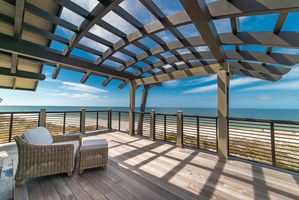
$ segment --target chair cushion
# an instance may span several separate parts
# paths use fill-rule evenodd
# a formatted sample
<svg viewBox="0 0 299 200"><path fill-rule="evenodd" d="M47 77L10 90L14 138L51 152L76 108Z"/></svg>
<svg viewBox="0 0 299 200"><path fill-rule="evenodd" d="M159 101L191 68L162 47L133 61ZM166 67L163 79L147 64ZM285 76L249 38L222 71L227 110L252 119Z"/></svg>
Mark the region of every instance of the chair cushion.
<svg viewBox="0 0 299 200"><path fill-rule="evenodd" d="M79 147L79 141L75 140L72 141L60 142L53 143L52 145L63 145L72 144L74 147L74 155L75 155Z"/></svg>
<svg viewBox="0 0 299 200"><path fill-rule="evenodd" d="M108 148L108 144L106 139L90 139L88 140L84 140L82 144L82 149L97 149Z"/></svg>
<svg viewBox="0 0 299 200"><path fill-rule="evenodd" d="M27 131L23 134L23 138L28 142L31 144L36 145L51 145L53 143L53 139L51 135L47 129L43 127L37 127L37 128Z"/></svg>

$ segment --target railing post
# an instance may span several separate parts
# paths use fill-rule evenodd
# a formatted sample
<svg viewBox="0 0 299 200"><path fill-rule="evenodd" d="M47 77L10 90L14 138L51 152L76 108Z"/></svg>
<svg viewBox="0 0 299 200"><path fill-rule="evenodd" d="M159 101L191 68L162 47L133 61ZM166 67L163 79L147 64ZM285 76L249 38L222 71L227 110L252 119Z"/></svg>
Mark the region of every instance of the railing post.
<svg viewBox="0 0 299 200"><path fill-rule="evenodd" d="M275 166L276 166L276 157L275 142L275 136L274 123L272 122L270 123L271 137L271 144L272 160L272 165Z"/></svg>
<svg viewBox="0 0 299 200"><path fill-rule="evenodd" d="M177 137L176 146L179 147L183 147L183 113L182 111L178 111L177 114Z"/></svg>
<svg viewBox="0 0 299 200"><path fill-rule="evenodd" d="M12 138L12 134L13 124L13 120L14 116L13 118L13 113L11 113L10 118L9 134L8 142L11 142Z"/></svg>
<svg viewBox="0 0 299 200"><path fill-rule="evenodd" d="M96 130L99 130L99 122L98 124L99 120L99 112L96 112Z"/></svg>
<svg viewBox="0 0 299 200"><path fill-rule="evenodd" d="M155 135L155 111L153 108L150 112L150 140L154 141L156 140Z"/></svg>
<svg viewBox="0 0 299 200"><path fill-rule="evenodd" d="M80 114L80 132L83 134L85 134L85 109L81 109Z"/></svg>
<svg viewBox="0 0 299 200"><path fill-rule="evenodd" d="M46 127L46 109L40 109L39 118L39 126L42 127Z"/></svg>
<svg viewBox="0 0 299 200"><path fill-rule="evenodd" d="M121 128L121 112L118 112L118 129L120 132Z"/></svg>
<svg viewBox="0 0 299 200"><path fill-rule="evenodd" d="M65 134L66 118L66 112L64 112L63 115L63 134ZM81 119L80 120L80 125L81 127ZM81 118L81 114L80 117ZM81 129L82 128L80 128L80 129Z"/></svg>
<svg viewBox="0 0 299 200"><path fill-rule="evenodd" d="M165 114L164 117L164 141L166 141L166 137L167 127L167 119Z"/></svg>
<svg viewBox="0 0 299 200"><path fill-rule="evenodd" d="M196 117L197 131L197 148L200 148L200 128L199 117ZM217 128L216 129L217 131Z"/></svg>
<svg viewBox="0 0 299 200"><path fill-rule="evenodd" d="M111 130L112 128L112 110L110 107L108 110L108 129Z"/></svg>

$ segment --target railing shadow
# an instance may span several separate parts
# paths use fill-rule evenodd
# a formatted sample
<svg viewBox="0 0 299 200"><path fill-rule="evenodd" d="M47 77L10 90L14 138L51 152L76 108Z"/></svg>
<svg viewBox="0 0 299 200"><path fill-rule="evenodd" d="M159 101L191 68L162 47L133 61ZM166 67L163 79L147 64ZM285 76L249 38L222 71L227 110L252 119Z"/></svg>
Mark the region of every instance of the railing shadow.
<svg viewBox="0 0 299 200"><path fill-rule="evenodd" d="M208 167L203 164L205 163L197 163L191 162L195 157L200 156L200 151L196 150L191 153L184 159L174 158L172 156L166 155L170 152L177 147L174 146L160 152L153 151L155 148L159 148L166 143L160 141L153 143L148 144L144 146L140 147L134 145L134 142L124 142L112 140L113 142L118 143L117 147L126 146L134 149L123 153L114 157L113 160L118 163L128 168L138 172L142 176L149 176L153 179L157 179L161 181L165 184L170 184L170 187L175 188L175 190L182 192L194 198L213 199L215 194L219 194L216 188L219 182L220 178L225 177L232 179L235 179L237 183L251 184L253 188L253 198L258 199L262 198L265 199L269 199L269 192L274 193L288 197L294 199L299 197L282 189L272 187L267 185L263 172L263 168L262 167L251 164L252 168L252 180L248 180L248 179L238 175L227 173L224 169L226 162L217 159L214 167ZM201 187L200 191L197 195L186 190L176 185L169 182L170 179L178 174L186 165L189 165L207 170L211 173L210 174L205 181L205 182ZM164 157L168 159L172 159L179 162L175 167L171 169L165 174L161 177L156 176L150 172L147 172L141 169L141 167L159 158ZM131 165L126 162L128 159L132 159L144 153L144 152L148 152L154 155L140 162L135 165ZM232 194L224 194L228 196Z"/></svg>

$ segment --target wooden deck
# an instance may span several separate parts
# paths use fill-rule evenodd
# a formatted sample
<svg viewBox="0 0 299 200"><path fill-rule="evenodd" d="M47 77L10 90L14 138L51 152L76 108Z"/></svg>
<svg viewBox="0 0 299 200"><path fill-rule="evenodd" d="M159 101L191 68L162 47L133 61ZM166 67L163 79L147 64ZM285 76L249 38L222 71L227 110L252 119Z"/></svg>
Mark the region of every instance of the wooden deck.
<svg viewBox="0 0 299 200"><path fill-rule="evenodd" d="M299 174L284 171L280 171L264 166L236 160L230 160L225 163L220 162L216 155L199 151L197 150L176 148L173 144L169 144L162 142L154 142L137 136L131 137L126 134L118 132L103 132L105 133L89 136L91 138L104 138L108 139L109 145L109 163L106 170L98 169L86 170L83 175L78 175L76 171L72 177L68 177L64 174L45 177L29 180L24 182L21 187L15 188L13 194L15 199L80 199L84 200L95 199L125 200L134 199L151 199L155 200L164 199L174 200L179 199L268 199L299 199ZM9 156L15 155L10 151ZM0 199L3 199L3 194L1 194Z"/></svg>

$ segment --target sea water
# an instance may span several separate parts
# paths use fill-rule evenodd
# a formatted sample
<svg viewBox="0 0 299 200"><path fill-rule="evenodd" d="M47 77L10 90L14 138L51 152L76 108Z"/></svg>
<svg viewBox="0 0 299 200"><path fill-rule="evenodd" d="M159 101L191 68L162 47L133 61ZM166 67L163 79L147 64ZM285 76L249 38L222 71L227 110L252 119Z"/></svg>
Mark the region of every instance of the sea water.
<svg viewBox="0 0 299 200"><path fill-rule="evenodd" d="M284 120L299 121L299 109L254 109L234 108L230 108L230 117L250 118L261 119ZM0 106L0 112L9 112L38 111L42 108L44 108L48 111L80 111L80 109L84 108L87 110L106 110L110 108L116 111L127 111L130 109L127 107L94 107L84 106L86 107L78 106L77 107L71 106ZM174 108L170 107L159 107L155 108L149 107L145 110L148 112L153 108L158 113L171 114L175 114L179 110L183 111L184 114L189 115L212 116L217 116L217 108L201 108L181 107L183 108L178 107ZM137 106L136 110L138 113L139 109Z"/></svg>

